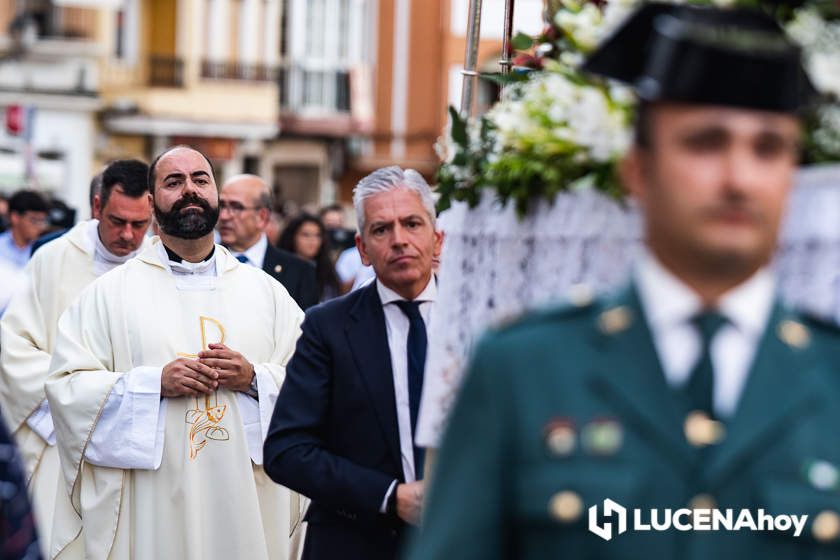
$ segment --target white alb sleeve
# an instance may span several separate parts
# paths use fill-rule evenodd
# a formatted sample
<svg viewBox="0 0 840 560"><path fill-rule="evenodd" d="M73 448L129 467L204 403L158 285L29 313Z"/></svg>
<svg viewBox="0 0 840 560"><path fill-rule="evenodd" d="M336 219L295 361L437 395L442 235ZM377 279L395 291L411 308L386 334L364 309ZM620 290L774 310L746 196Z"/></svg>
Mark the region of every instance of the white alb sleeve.
<svg viewBox="0 0 840 560"><path fill-rule="evenodd" d="M85 460L94 465L113 468L154 470L160 467L163 451L165 422L166 400L160 397L162 367L137 367L127 372L116 381L108 397L85 450ZM151 426L157 427L152 431Z"/></svg>
<svg viewBox="0 0 840 560"><path fill-rule="evenodd" d="M49 445L54 446L56 442L53 420L50 411L49 404L46 397L34 412L26 420L27 425Z"/></svg>
<svg viewBox="0 0 840 560"><path fill-rule="evenodd" d="M279 390L272 374L266 367L260 364L255 364L254 368L258 395L258 400L242 392L237 392L236 396L241 418L243 423L250 456L255 464L261 465L263 461L263 446Z"/></svg>

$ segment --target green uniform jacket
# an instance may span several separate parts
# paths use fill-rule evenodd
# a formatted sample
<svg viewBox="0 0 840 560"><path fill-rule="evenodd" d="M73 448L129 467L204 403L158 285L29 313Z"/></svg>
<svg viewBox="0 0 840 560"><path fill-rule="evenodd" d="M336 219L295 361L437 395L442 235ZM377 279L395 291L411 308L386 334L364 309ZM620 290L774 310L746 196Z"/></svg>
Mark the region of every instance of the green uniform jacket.
<svg viewBox="0 0 840 560"><path fill-rule="evenodd" d="M534 313L486 335L478 345L434 468L422 529L408 556L411 560L524 559L689 559L840 558L840 359L840 334L833 328L806 320L775 305L734 416L725 423L725 435L704 423L689 430L676 391L667 385L635 290L629 288L617 296L586 305ZM684 508L749 508L755 514L808 514L801 537L789 531L634 531L631 509L641 508L645 522L650 508ZM605 498L627 508L627 531L618 535L619 516L602 512ZM609 523L613 536L609 541L588 530L590 510L595 505L598 524ZM698 429L701 439L711 433L723 438L716 445L695 446Z"/></svg>

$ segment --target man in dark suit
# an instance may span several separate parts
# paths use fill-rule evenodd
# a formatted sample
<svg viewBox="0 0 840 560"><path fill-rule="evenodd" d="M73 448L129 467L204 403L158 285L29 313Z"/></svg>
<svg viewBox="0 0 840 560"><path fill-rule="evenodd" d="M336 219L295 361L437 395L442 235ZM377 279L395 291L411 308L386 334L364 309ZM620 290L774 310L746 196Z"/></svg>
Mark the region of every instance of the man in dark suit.
<svg viewBox="0 0 840 560"><path fill-rule="evenodd" d="M303 557L309 559L395 559L407 524L418 522L423 492L423 451L412 444L421 392L427 340L426 328L437 292L431 264L441 249L442 233L436 231L434 205L428 185L416 171L390 167L376 171L361 181L354 191L354 203L359 221L356 242L364 262L373 266L378 279L362 289L309 310L302 327L302 333L277 402L264 449L264 468L272 479L311 498Z"/></svg>
<svg viewBox="0 0 840 560"><path fill-rule="evenodd" d="M286 251L281 250L269 244L264 231L270 219L271 197L269 188L261 178L253 175L239 175L230 179L223 185L220 195L220 215L217 228L222 244L231 251L238 260L262 269L281 283L301 308L305 310L318 302L318 291L314 265L305 261Z"/></svg>

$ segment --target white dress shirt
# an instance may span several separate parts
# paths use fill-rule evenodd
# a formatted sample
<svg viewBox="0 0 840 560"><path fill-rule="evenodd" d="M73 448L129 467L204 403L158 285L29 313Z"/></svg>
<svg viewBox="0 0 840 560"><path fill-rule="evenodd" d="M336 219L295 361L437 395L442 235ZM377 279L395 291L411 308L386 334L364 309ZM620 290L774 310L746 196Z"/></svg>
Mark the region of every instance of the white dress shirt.
<svg viewBox="0 0 840 560"><path fill-rule="evenodd" d="M235 258L243 255L248 259L247 263L257 268L262 269L268 244L267 236L263 233L255 244L243 252L231 252Z"/></svg>
<svg viewBox="0 0 840 560"><path fill-rule="evenodd" d="M775 282L772 272L764 268L720 298L716 311L722 314L727 320L711 341L710 353L714 371L713 405L716 414L723 418L731 417L735 412L761 338L766 328L774 302ZM703 308L700 297L667 269L651 254L646 252L640 258L634 271L635 284L652 334L654 344L668 384L674 387L681 387L686 383L692 370L699 360L702 349L701 336L691 321Z"/></svg>
<svg viewBox="0 0 840 560"><path fill-rule="evenodd" d="M394 386L401 458L404 478L406 483L417 481L414 463L414 436L411 426L409 399L407 347L410 324L408 317L395 303L406 299L376 280L376 286L384 311L387 337L389 346ZM426 287L414 300L422 302L418 307L428 330L433 306L437 293L435 280L433 276ZM388 499L396 485L396 480L388 490L380 510L384 511Z"/></svg>
<svg viewBox="0 0 840 560"><path fill-rule="evenodd" d="M162 367L140 366L127 372L117 380L108 397L85 452L85 460L95 465L114 468L157 469L161 465L164 443L166 400L160 396ZM245 431L250 456L256 464L262 464L262 446L271 416L271 395L276 396L279 390L271 373L261 366L254 364L258 395L267 397L259 400L237 391L236 397ZM170 261L161 242L159 248L161 258L175 278L177 288L181 290L214 290L218 275L216 253L210 259L197 263ZM153 424L157 426L155 431L147 429Z"/></svg>

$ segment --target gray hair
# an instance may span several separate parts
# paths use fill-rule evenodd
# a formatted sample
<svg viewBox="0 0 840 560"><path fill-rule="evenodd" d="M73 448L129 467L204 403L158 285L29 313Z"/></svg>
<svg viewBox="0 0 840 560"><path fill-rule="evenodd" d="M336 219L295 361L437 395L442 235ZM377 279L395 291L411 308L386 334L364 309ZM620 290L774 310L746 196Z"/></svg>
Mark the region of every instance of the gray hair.
<svg viewBox="0 0 840 560"><path fill-rule="evenodd" d="M404 170L398 166L390 166L376 170L359 181L353 192L353 203L356 215L358 230L360 234L364 231L364 201L372 196L400 188L405 188L418 194L424 207L434 227L436 220L435 203L430 187L421 174L412 168Z"/></svg>

